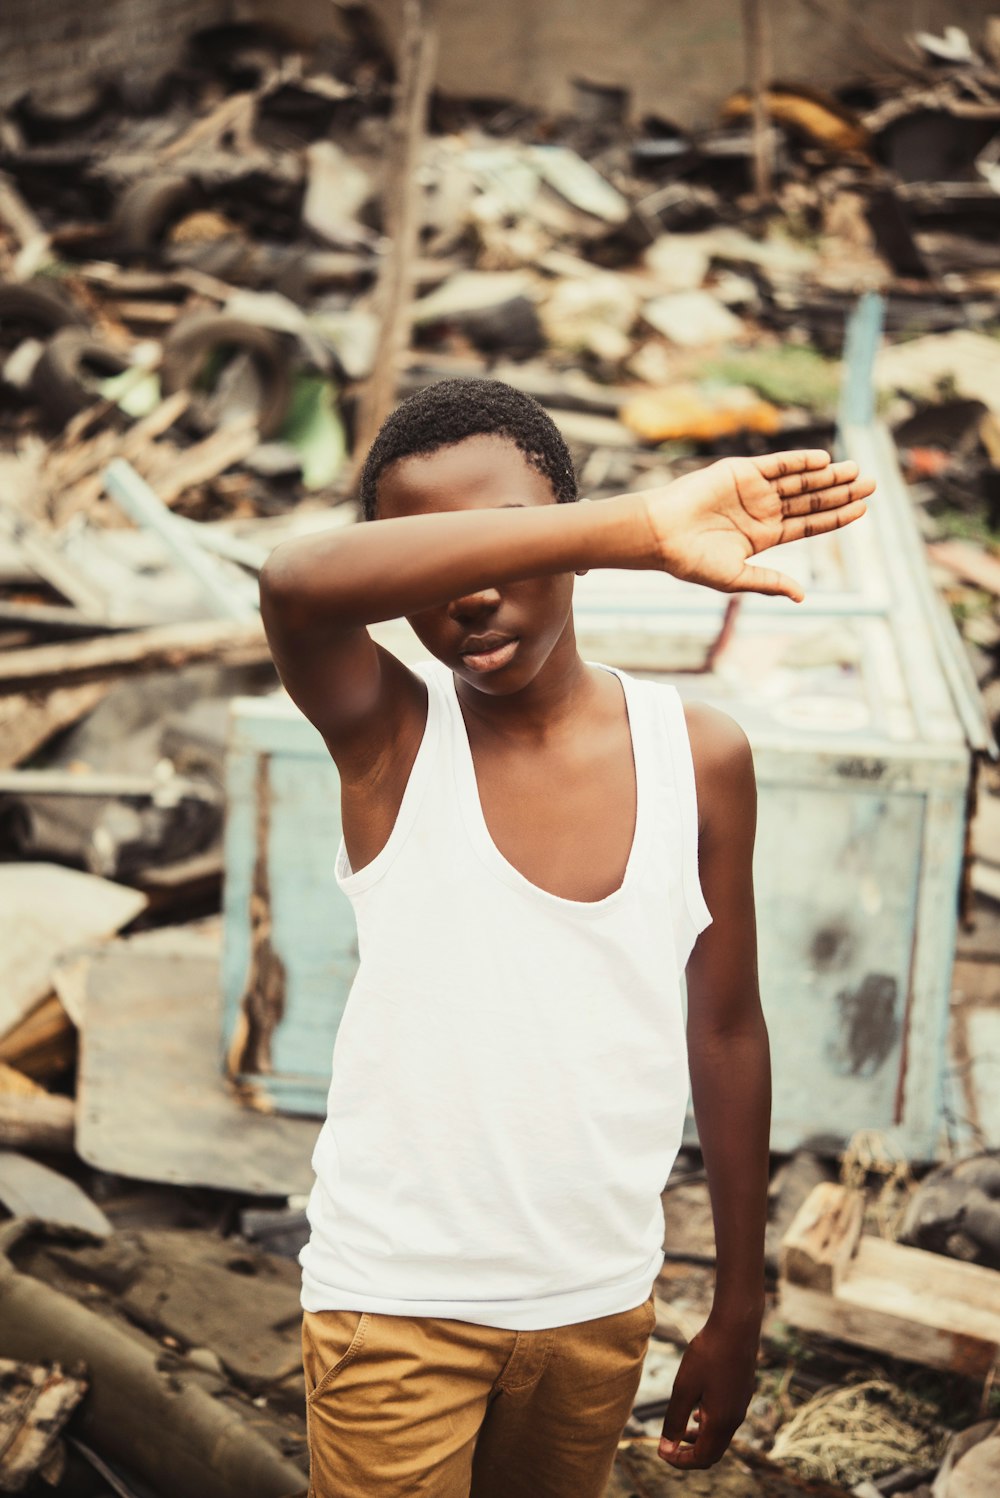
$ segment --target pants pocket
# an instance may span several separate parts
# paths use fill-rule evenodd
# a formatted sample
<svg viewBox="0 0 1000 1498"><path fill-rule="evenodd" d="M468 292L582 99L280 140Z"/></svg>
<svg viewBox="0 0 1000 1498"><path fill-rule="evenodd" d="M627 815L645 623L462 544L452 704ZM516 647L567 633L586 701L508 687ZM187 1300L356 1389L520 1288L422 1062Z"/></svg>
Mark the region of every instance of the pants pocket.
<svg viewBox="0 0 1000 1498"><path fill-rule="evenodd" d="M306 1401L309 1405L327 1388L341 1371L357 1356L363 1345L372 1313L351 1311L304 1312L302 1327L302 1349L306 1388Z"/></svg>

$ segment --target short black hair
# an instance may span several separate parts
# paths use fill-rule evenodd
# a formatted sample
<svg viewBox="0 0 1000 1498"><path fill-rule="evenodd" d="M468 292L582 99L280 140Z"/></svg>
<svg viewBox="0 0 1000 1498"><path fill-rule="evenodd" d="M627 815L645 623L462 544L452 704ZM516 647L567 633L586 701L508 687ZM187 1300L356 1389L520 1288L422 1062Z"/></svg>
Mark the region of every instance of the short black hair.
<svg viewBox="0 0 1000 1498"><path fill-rule="evenodd" d="M365 520L376 518L378 480L383 471L396 461L411 456L430 453L477 435L496 435L511 441L537 471L549 481L557 502L573 502L579 497L570 451L552 419L536 399L496 379L448 379L425 388L406 398L383 423L364 462L360 483L360 499Z"/></svg>

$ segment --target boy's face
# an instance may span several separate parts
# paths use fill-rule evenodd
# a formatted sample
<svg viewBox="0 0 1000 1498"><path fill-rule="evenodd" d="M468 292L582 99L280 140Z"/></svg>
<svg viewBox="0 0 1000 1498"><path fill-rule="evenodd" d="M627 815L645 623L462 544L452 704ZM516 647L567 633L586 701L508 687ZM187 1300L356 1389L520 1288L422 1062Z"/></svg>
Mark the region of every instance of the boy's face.
<svg viewBox="0 0 1000 1498"><path fill-rule="evenodd" d="M490 587L409 616L409 622L426 649L475 689L497 696L513 694L532 682L554 653L576 652L572 621L573 574L562 574ZM401 459L382 472L378 486L378 517L395 518L440 512L555 504L552 486L511 441L495 435L477 435L431 453Z"/></svg>

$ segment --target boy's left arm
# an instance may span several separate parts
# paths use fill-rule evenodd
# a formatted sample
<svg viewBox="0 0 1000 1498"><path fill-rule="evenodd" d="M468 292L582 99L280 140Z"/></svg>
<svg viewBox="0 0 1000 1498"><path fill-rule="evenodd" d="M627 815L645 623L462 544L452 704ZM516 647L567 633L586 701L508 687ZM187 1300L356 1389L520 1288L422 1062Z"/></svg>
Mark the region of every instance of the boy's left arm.
<svg viewBox="0 0 1000 1498"><path fill-rule="evenodd" d="M768 1036L759 1000L752 867L756 819L756 786L750 749L742 730L724 714L701 704L686 708L698 792L700 881L713 922L699 937L687 967L687 1034L692 1095L700 1145L706 1168L716 1236L716 1284L712 1308L706 1324L687 1347L676 1377L658 1452L670 1464L681 1469L709 1467L722 1457L752 1398L764 1302L764 1238L767 1210L771 1081Z"/></svg>

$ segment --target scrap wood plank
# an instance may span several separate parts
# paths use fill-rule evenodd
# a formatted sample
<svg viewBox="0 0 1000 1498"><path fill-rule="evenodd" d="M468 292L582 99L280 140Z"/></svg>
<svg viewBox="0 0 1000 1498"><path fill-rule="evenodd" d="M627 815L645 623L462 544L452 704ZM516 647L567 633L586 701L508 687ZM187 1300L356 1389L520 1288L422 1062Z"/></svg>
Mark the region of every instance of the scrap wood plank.
<svg viewBox="0 0 1000 1498"><path fill-rule="evenodd" d="M98 1243L42 1240L19 1258L20 1268L69 1293L81 1283L113 1288L116 1309L149 1334L175 1339L182 1347L210 1348L243 1386L261 1389L301 1372L300 1305L301 1274L296 1263L207 1229L186 1228L122 1230ZM252 1286L253 1316L247 1315L247 1297Z"/></svg>
<svg viewBox="0 0 1000 1498"><path fill-rule="evenodd" d="M0 696L100 680L149 671L172 669L206 660L229 665L257 665L271 659L260 619L251 618L244 621L222 620L199 621L140 628L127 632L91 639L13 650L0 655Z"/></svg>
<svg viewBox="0 0 1000 1498"><path fill-rule="evenodd" d="M110 1236L112 1229L107 1217L74 1181L37 1161L15 1151L0 1149L0 1201L10 1214L57 1226L78 1229L99 1238Z"/></svg>
<svg viewBox="0 0 1000 1498"><path fill-rule="evenodd" d="M73 605L97 619L107 615L108 600L104 592L63 554L57 539L34 520L4 503L0 503L0 533L9 541L36 573Z"/></svg>
<svg viewBox="0 0 1000 1498"><path fill-rule="evenodd" d="M11 1091L0 1092L0 1146L15 1149L29 1149L55 1153L71 1153L74 1148L76 1105L72 1098L48 1093L41 1089L39 1095L17 1094Z"/></svg>
<svg viewBox="0 0 1000 1498"><path fill-rule="evenodd" d="M98 877L51 863L0 863L0 1037L4 1037L48 995L51 989L51 969L57 957L71 947L109 937L145 909L147 901L141 893Z"/></svg>
<svg viewBox="0 0 1000 1498"><path fill-rule="evenodd" d="M978 588L1000 597L1000 559L982 546L966 541L955 539L931 543L927 549L931 561Z"/></svg>
<svg viewBox="0 0 1000 1498"><path fill-rule="evenodd" d="M59 1433L87 1390L87 1382L82 1378L65 1375L59 1366L35 1366L2 1358L0 1362L0 1492L20 1492L34 1475L45 1469L56 1448Z"/></svg>
<svg viewBox="0 0 1000 1498"><path fill-rule="evenodd" d="M795 1218L782 1244L777 1315L785 1322L894 1356L970 1376L985 1376L1000 1360L1000 1272L860 1233L860 1195L833 1183L822 1183L811 1193Z"/></svg>
<svg viewBox="0 0 1000 1498"><path fill-rule="evenodd" d="M55 1079L72 1068L76 1054L76 1034L72 1022L55 994L50 994L13 1025L0 1040L0 1060L33 1079Z"/></svg>
<svg viewBox="0 0 1000 1498"><path fill-rule="evenodd" d="M318 1128L316 1120L259 1113L242 1104L223 1078L220 1052L221 1014L217 938L167 929L115 942L96 953L89 972L79 1068L77 1150L84 1161L128 1178L280 1196L307 1191L312 1183L310 1159Z"/></svg>
<svg viewBox="0 0 1000 1498"><path fill-rule="evenodd" d="M109 683L91 682L80 685L54 688L44 693L19 693L0 697L0 769L12 769L33 754L59 732L72 726L97 706L109 689Z"/></svg>

